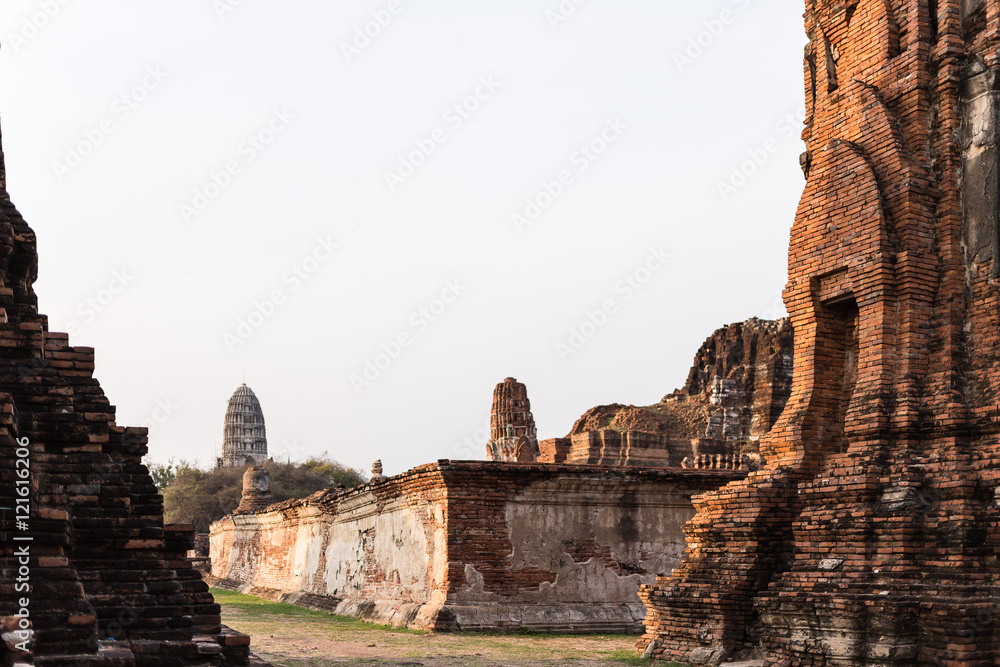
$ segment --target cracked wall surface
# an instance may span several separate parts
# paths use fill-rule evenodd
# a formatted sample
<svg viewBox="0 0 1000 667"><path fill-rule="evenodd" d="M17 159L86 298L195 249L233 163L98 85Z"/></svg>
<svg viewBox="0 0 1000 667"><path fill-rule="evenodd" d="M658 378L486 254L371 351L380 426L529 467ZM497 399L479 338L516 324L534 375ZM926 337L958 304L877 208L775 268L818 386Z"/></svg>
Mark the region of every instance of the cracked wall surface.
<svg viewBox="0 0 1000 667"><path fill-rule="evenodd" d="M211 526L212 574L219 585L382 623L434 629L481 629L516 627L558 631L637 632L645 613L636 596L640 586L675 568L684 547L683 525L693 516L691 497L742 476L734 471L689 471L444 461L348 491L327 491L253 512L232 515Z"/></svg>

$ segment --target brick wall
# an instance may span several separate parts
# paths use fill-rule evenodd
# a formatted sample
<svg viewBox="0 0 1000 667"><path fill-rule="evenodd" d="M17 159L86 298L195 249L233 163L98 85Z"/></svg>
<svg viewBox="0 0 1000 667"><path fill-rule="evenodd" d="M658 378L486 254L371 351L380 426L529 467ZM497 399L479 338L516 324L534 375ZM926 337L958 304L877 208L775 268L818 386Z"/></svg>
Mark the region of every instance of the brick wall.
<svg viewBox="0 0 1000 667"><path fill-rule="evenodd" d="M636 595L640 585L672 570L684 549L683 525L692 515L691 496L740 477L732 472L442 461L346 492L325 491L303 500L285 502L257 513L231 515L212 526L211 546L213 575L225 584L250 592L386 623L438 629L517 627L569 631L637 631L645 612Z"/></svg>
<svg viewBox="0 0 1000 667"><path fill-rule="evenodd" d="M408 474L372 483L348 492L324 491L305 499L276 504L264 512L231 515L211 526L212 576L237 583L243 590L271 597L295 593L289 601L296 602L303 595L302 603L327 609L338 608L338 613L363 616L398 625L411 623L426 601L442 598L447 579L447 564L440 559L445 553L444 486L440 472L427 465Z"/></svg>

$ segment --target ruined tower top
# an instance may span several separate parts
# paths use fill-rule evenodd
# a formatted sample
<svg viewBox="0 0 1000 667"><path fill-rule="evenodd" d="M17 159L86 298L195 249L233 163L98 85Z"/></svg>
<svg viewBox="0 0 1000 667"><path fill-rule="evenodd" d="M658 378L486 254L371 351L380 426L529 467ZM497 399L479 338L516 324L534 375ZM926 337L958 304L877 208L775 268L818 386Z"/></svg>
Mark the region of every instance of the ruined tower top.
<svg viewBox="0 0 1000 667"><path fill-rule="evenodd" d="M225 418L222 454L217 461L217 467L237 467L260 464L267 460L267 445L264 416L258 399L252 390L244 383L234 393L229 401Z"/></svg>
<svg viewBox="0 0 1000 667"><path fill-rule="evenodd" d="M242 499L235 513L245 513L254 512L269 506L273 499L271 488L271 482L268 470L261 466L248 467L243 476Z"/></svg>
<svg viewBox="0 0 1000 667"><path fill-rule="evenodd" d="M491 440L487 445L489 461L513 461L528 462L537 460L539 452L535 425L527 394L526 386L509 376L494 389L491 417Z"/></svg>
<svg viewBox="0 0 1000 667"><path fill-rule="evenodd" d="M2 135L0 135L0 321L15 324L38 319L37 299L32 288L38 274L38 262L36 236L12 203L6 189L5 162L2 146Z"/></svg>

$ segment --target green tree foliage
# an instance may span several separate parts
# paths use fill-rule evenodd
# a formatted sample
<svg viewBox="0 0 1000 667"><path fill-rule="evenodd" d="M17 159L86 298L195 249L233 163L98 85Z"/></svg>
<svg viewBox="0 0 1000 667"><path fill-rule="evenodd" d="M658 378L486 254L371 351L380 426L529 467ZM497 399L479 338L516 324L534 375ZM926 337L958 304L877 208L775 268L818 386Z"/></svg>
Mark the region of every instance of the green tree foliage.
<svg viewBox="0 0 1000 667"><path fill-rule="evenodd" d="M207 532L211 524L235 510L241 499L244 467L206 470L184 461L176 464L172 461L166 465L154 464L149 465L155 483L159 479L169 479L161 489L164 499L165 523L194 524L198 532ZM310 459L303 463L283 463L270 461L264 466L270 473L273 502L309 496L318 491L339 485L349 488L365 483L366 479L361 471L348 468L324 456Z"/></svg>
<svg viewBox="0 0 1000 667"><path fill-rule="evenodd" d="M170 459L166 464L151 462L147 463L147 467L155 485L161 493L175 479L179 469L193 467L193 464L183 460L176 464L174 459Z"/></svg>

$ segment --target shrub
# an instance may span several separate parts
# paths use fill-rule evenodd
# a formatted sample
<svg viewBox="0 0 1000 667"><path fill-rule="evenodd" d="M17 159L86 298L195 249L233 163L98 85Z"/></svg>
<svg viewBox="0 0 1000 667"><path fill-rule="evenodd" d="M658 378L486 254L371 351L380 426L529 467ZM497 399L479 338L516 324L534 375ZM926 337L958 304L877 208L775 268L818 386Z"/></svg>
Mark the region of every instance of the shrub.
<svg viewBox="0 0 1000 667"><path fill-rule="evenodd" d="M176 463L172 460L167 464L149 464L150 472L163 495L165 523L193 524L198 532L207 532L211 524L235 510L241 499L244 467L205 470L187 461ZM349 488L365 483L366 479L361 471L348 468L324 456L312 458L303 463L284 463L269 461L265 466L270 473L273 502L308 496L318 491L341 484Z"/></svg>

